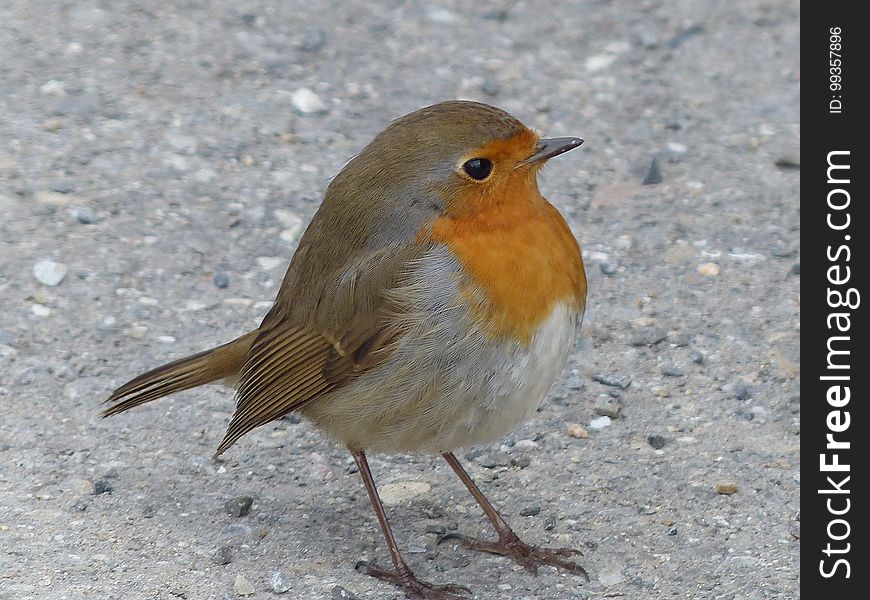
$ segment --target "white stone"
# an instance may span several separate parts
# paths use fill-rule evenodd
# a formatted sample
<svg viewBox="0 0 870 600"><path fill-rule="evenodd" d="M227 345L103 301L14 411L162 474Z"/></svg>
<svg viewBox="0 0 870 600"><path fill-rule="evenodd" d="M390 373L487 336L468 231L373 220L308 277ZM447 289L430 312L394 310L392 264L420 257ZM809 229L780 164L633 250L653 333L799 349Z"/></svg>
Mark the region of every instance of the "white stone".
<svg viewBox="0 0 870 600"><path fill-rule="evenodd" d="M617 56L613 54L601 54L588 57L585 62L585 67L587 71L592 72L600 71L607 68L612 65L617 58Z"/></svg>
<svg viewBox="0 0 870 600"><path fill-rule="evenodd" d="M301 88L291 94L291 102L294 108L302 115L316 114L326 112L328 107L324 101L316 94L311 90L307 88Z"/></svg>
<svg viewBox="0 0 870 600"><path fill-rule="evenodd" d="M242 576L238 575L235 580L233 588L234 593L238 596L248 596L253 595L256 591L252 583Z"/></svg>
<svg viewBox="0 0 870 600"><path fill-rule="evenodd" d="M62 81L53 79L48 81L40 87L40 92L45 95L64 96L66 95L66 83Z"/></svg>
<svg viewBox="0 0 870 600"><path fill-rule="evenodd" d="M415 497L421 496L429 492L431 487L428 483L419 481L410 481L406 480L391 483L384 485L379 488L379 494L384 505L395 505L411 499Z"/></svg>
<svg viewBox="0 0 870 600"><path fill-rule="evenodd" d="M37 262L33 268L33 273L37 280L41 283L48 286L57 286L64 278L68 271L67 265L47 259L44 259Z"/></svg>
<svg viewBox="0 0 870 600"><path fill-rule="evenodd" d="M513 449L522 450L533 450L539 448L539 444L531 439L523 439L516 442Z"/></svg>
<svg viewBox="0 0 870 600"><path fill-rule="evenodd" d="M129 328L127 331L128 336L134 339L142 339L147 331L147 328L143 326L136 325Z"/></svg>
<svg viewBox="0 0 870 600"><path fill-rule="evenodd" d="M47 307L40 304L34 304L30 306L32 311L36 316L44 317L51 314L51 309Z"/></svg>
<svg viewBox="0 0 870 600"><path fill-rule="evenodd" d="M273 593L278 594L283 594L289 591L291 587L287 580L287 576L282 572L279 571L272 574L270 578L270 588Z"/></svg>
<svg viewBox="0 0 870 600"><path fill-rule="evenodd" d="M612 421L610 417L606 416L603 416L593 419L589 422L589 427L596 430L601 429L610 425Z"/></svg>
<svg viewBox="0 0 870 600"><path fill-rule="evenodd" d="M276 268L285 262L285 258L278 257L260 256L256 260L261 269L268 271Z"/></svg>

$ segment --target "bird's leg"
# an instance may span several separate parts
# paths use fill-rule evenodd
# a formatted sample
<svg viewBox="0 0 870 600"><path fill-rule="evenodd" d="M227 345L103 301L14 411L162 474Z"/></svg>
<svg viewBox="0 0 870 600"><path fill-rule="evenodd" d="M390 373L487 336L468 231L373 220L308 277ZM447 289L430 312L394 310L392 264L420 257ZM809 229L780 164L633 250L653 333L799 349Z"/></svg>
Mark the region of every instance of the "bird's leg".
<svg viewBox="0 0 870 600"><path fill-rule="evenodd" d="M510 557L536 575L539 564L551 565L581 576L588 580L588 575L583 568L567 558L573 555L582 555L581 551L568 548L549 549L536 547L525 543L514 532L483 494L452 453L444 453L443 457L463 482L498 532L498 541L493 542L469 537L459 534L449 534L441 539L456 539L467 548Z"/></svg>
<svg viewBox="0 0 870 600"><path fill-rule="evenodd" d="M460 600L468 597L471 593L469 589L456 585L435 585L418 579L409 568L402 557L388 521L365 455L363 451L350 449L363 480L372 505L385 537L395 570L383 569L361 560L356 566L356 570L385 581L395 584L403 589L407 597L416 600Z"/></svg>

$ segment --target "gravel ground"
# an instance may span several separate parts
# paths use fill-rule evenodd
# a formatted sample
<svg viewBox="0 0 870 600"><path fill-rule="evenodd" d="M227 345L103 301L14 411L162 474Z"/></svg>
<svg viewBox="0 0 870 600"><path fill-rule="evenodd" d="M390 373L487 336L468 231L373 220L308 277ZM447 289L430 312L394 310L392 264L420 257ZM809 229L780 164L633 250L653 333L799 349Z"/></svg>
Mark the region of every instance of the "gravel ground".
<svg viewBox="0 0 870 600"><path fill-rule="evenodd" d="M438 100L464 96L501 106L548 135L581 135L587 144L546 168L541 189L566 215L585 251L590 293L587 318L565 373L533 420L499 445L462 450L468 469L523 536L533 542L582 548L591 583L545 568L534 578L504 559L436 543L438 530L489 534L485 519L443 461L423 456L373 456L371 460L401 546L422 578L471 586L479 599L716 598L748 600L799 597L799 6L785 1L441 2L384 2L365 7L326 2L198 1L167 2L0 0L0 595L2 599L401 598L397 590L353 571L359 558L389 563L385 545L351 458L303 422L285 419L247 436L218 463L210 458L232 413L232 394L216 386L190 391L108 421L97 418L99 403L112 388L146 368L232 338L256 325L272 300L301 230L314 212L330 177L392 118Z"/></svg>

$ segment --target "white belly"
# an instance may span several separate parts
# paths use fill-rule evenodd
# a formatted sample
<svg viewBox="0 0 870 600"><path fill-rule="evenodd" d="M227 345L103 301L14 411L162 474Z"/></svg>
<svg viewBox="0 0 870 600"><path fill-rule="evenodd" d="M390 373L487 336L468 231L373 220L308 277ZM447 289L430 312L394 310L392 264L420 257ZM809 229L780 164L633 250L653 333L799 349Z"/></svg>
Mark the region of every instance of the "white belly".
<svg viewBox="0 0 870 600"><path fill-rule="evenodd" d="M449 447L461 447L500 439L532 416L563 369L573 341L578 320L576 315L564 305L556 305L548 319L544 321L528 347L499 348L492 352L481 353L480 361L489 362L492 367L483 386L472 386L465 401L470 405L467 417L444 442ZM461 381L455 379L454 383L460 390L464 387ZM472 372L466 375L471 377L481 374Z"/></svg>
<svg viewBox="0 0 870 600"><path fill-rule="evenodd" d="M320 398L303 409L304 415L333 437L352 447L385 452L444 452L501 438L532 415L563 368L573 341L580 315L566 304L557 304L528 345L488 339L480 325L473 321L467 306L456 300L460 297L456 261L446 252L420 265L418 289L413 290L416 305L406 323L412 323L411 329L388 359L347 385ZM434 280L443 283L435 291L430 287Z"/></svg>

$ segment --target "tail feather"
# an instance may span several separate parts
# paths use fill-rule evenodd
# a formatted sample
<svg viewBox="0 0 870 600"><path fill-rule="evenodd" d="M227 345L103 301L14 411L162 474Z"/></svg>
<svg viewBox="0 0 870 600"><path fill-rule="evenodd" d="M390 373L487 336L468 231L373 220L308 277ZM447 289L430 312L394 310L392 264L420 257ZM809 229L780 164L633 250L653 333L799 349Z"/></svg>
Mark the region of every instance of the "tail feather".
<svg viewBox="0 0 870 600"><path fill-rule="evenodd" d="M164 396L226 378L236 378L247 359L250 347L256 336L256 331L244 335L229 343L165 364L136 377L114 391L105 402L112 404L101 413L102 418L111 416Z"/></svg>

